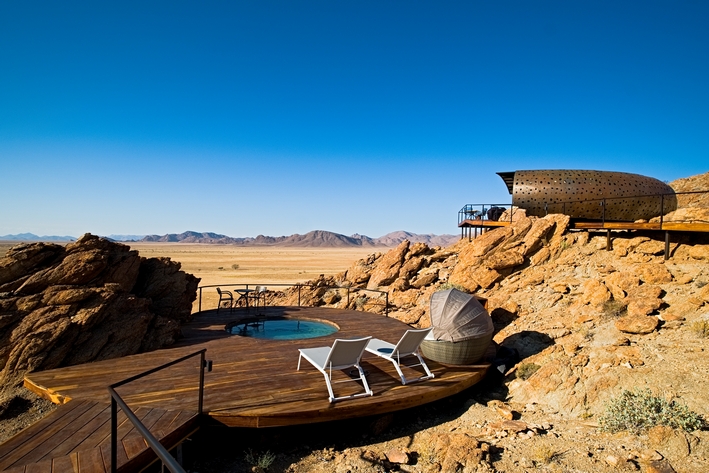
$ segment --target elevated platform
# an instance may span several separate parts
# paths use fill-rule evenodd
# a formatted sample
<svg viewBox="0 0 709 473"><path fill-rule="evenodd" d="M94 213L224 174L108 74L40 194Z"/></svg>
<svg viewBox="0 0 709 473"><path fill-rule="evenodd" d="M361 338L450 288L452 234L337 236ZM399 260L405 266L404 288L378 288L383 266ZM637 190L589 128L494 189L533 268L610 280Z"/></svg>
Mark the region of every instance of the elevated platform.
<svg viewBox="0 0 709 473"><path fill-rule="evenodd" d="M361 362L374 395L330 404L322 374L307 363L297 372L298 348L330 346L335 338L349 338L369 335L393 342L397 341L409 326L394 319L369 313L348 310L296 307L269 307L261 310L267 316L294 317L328 321L340 327L338 332L329 336L303 340L278 341L257 339L228 334L224 328L227 323L255 314L257 309L241 309L204 312L183 328L184 338L173 348L138 355L29 374L25 379L25 386L36 393L68 408L84 403L108 403L107 386L202 348L207 348L207 359L213 360L213 371L205 374L204 416L229 427L273 427L321 422L382 414L422 405L453 395L479 382L489 368L488 364L460 367L428 362L435 379L403 386L392 364L366 352ZM119 388L119 393L132 409L140 408L147 414L152 409L176 412L196 412L198 365L179 364ZM61 444L71 438L76 440L73 453L94 450L97 446L89 436L59 423L37 426L46 442ZM29 434L27 429L0 446L0 461L12 448L39 449L30 458L46 461L53 453L31 441L38 433ZM335 384L336 394L346 394L359 388L358 383ZM11 463L0 463L0 469L19 466L19 459ZM420 368L404 371L407 376L416 376ZM163 436L172 435L162 428ZM342 379L349 374L338 372Z"/></svg>
<svg viewBox="0 0 709 473"><path fill-rule="evenodd" d="M570 229L603 230L636 230L659 231L682 232L709 232L709 223L697 222L674 222L652 223L618 222L584 221L578 221L572 220L570 224ZM497 221L474 219L466 219L458 224L458 228L493 228L509 226L512 222L508 221Z"/></svg>

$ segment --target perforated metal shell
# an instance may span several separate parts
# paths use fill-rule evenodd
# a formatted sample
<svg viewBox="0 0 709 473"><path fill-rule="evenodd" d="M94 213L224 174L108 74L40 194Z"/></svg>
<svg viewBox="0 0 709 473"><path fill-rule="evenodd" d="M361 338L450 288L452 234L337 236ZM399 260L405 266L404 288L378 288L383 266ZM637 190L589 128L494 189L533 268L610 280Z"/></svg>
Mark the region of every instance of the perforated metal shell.
<svg viewBox="0 0 709 473"><path fill-rule="evenodd" d="M646 220L677 209L677 201L673 189L665 183L653 178L631 173L585 170L523 170L514 172L514 179L512 189L513 205L525 209L528 215L543 216L549 213L562 213L572 217L595 220L628 221ZM509 181L509 173L498 173L507 176Z"/></svg>

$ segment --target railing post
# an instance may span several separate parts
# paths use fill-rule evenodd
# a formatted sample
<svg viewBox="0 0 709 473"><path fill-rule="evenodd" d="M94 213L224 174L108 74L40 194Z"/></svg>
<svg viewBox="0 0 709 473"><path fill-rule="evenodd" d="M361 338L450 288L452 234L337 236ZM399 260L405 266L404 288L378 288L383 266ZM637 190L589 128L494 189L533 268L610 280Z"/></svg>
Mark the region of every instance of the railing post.
<svg viewBox="0 0 709 473"><path fill-rule="evenodd" d="M663 225L664 207L664 194L661 194L661 203L660 222L660 229L662 229Z"/></svg>
<svg viewBox="0 0 709 473"><path fill-rule="evenodd" d="M202 287L200 287L199 290L198 308L198 312L202 313L201 312L201 311L202 293Z"/></svg>
<svg viewBox="0 0 709 473"><path fill-rule="evenodd" d="M605 224L605 215L606 205L605 198L601 201L602 211L602 223Z"/></svg>
<svg viewBox="0 0 709 473"><path fill-rule="evenodd" d="M388 316L389 305L388 298L388 292L386 292L385 295L385 314L387 318Z"/></svg>
<svg viewBox="0 0 709 473"><path fill-rule="evenodd" d="M670 238L669 231L665 231L665 244L664 255L664 259L666 262L669 258L670 254Z"/></svg>
<svg viewBox="0 0 709 473"><path fill-rule="evenodd" d="M198 405L198 414L201 415L203 414L203 405L204 383L205 359L205 353L203 350L200 355L200 377L199 382Z"/></svg>
<svg viewBox="0 0 709 473"><path fill-rule="evenodd" d="M349 308L350 304L350 288L348 285L347 290L347 303L346 308Z"/></svg>
<svg viewBox="0 0 709 473"><path fill-rule="evenodd" d="M117 469L117 403L112 394L111 396L111 473L116 473Z"/></svg>
<svg viewBox="0 0 709 473"><path fill-rule="evenodd" d="M302 287L299 283L298 286L298 307L300 307L301 303L301 287Z"/></svg>

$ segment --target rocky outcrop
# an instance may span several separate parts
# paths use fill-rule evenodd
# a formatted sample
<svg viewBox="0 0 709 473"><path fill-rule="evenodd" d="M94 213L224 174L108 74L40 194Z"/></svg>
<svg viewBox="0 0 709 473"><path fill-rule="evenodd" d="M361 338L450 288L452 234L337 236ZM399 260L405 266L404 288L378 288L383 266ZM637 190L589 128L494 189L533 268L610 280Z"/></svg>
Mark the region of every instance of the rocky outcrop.
<svg viewBox="0 0 709 473"><path fill-rule="evenodd" d="M508 373L507 385L509 400L516 403L545 405L550 410L572 416L597 414L609 398L619 390L645 384L652 375L639 369L663 359L645 347L659 335L683 330L694 339L689 327L702 316L709 302L709 242L701 233L672 239L672 258L664 262L664 241L655 234L613 233L612 251L607 251L605 234L569 230L569 218L560 214L537 218L516 214L510 226L487 231L471 241L464 239L445 249L403 243L388 253L372 255L355 263L345 272L329 279L323 278L312 282L318 287L308 295L312 304L384 313L387 301L389 315L416 327L429 326L428 307L431 293L454 285L487 300L487 307L496 326L495 343L518 350L524 363L538 364L539 369L526 379L515 378L515 368ZM699 374L684 364L672 368L682 376L676 375L662 364L652 366L666 378L672 378L682 392L692 392L691 384ZM327 284L349 287L349 297L331 298L326 289ZM294 300L294 295L287 292L273 300L277 304ZM705 412L704 402L699 398L689 406L699 412Z"/></svg>
<svg viewBox="0 0 709 473"><path fill-rule="evenodd" d="M180 324L189 321L199 279L180 270L180 264L165 258L143 258L127 246L88 234L65 247L55 244L39 243L23 244L10 249L0 263L0 378L7 384L25 372L46 369L127 355L159 348L173 343L180 334Z"/></svg>
<svg viewBox="0 0 709 473"><path fill-rule="evenodd" d="M704 191L709 191L709 172L705 173L685 178L678 179L669 183L670 187L677 193L678 209L689 207L709 209L709 192L701 192Z"/></svg>

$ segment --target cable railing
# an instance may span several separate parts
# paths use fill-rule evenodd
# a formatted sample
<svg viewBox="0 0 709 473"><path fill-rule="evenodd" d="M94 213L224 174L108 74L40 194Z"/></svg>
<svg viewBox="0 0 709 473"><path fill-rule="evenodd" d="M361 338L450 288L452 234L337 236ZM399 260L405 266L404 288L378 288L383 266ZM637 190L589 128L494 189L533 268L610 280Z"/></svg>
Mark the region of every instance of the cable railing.
<svg viewBox="0 0 709 473"><path fill-rule="evenodd" d="M384 305L384 313L388 318L389 306L389 295L387 291L346 286L311 284L303 284L299 283L293 284L278 283L270 284L263 284L244 283L240 284L218 284L198 286L198 313L202 313L203 289L216 288L224 289L237 288L242 288L248 291L258 286L268 288L272 287L297 288L297 306L301 307L302 301L302 295L303 288L318 289L322 288L327 289L346 290L347 304L348 308L350 305L352 293L363 292L369 292L384 295L384 303L379 305ZM270 293L275 291L266 291Z"/></svg>
<svg viewBox="0 0 709 473"><path fill-rule="evenodd" d="M197 356L200 356L199 383L197 414L201 415L203 411L204 377L205 370L212 372L212 361L205 359L206 348L200 350L131 377L109 386L108 390L111 397L111 473L117 473L117 422L118 406L122 409L126 416L145 440L148 445L168 469L173 473L186 473L176 460L140 420L114 389Z"/></svg>
<svg viewBox="0 0 709 473"><path fill-rule="evenodd" d="M560 213L567 215L571 215L575 218L582 218L599 221L605 223L607 219L607 213L617 213L620 206L627 206L627 201L635 200L634 205L653 206L659 210L655 218L659 218L659 224L661 228L666 214L677 209L682 196L709 194L709 190L704 191L693 191L658 194L645 194L625 196L555 202L543 202L545 214ZM589 211L594 203L597 205L597 209Z"/></svg>
<svg viewBox="0 0 709 473"><path fill-rule="evenodd" d="M513 214L512 208L512 204L509 203L505 204L467 204L458 211L458 226L467 220L480 221L501 221L501 218L505 212L509 212L509 220L511 223ZM507 217L506 215L504 220L507 221Z"/></svg>

